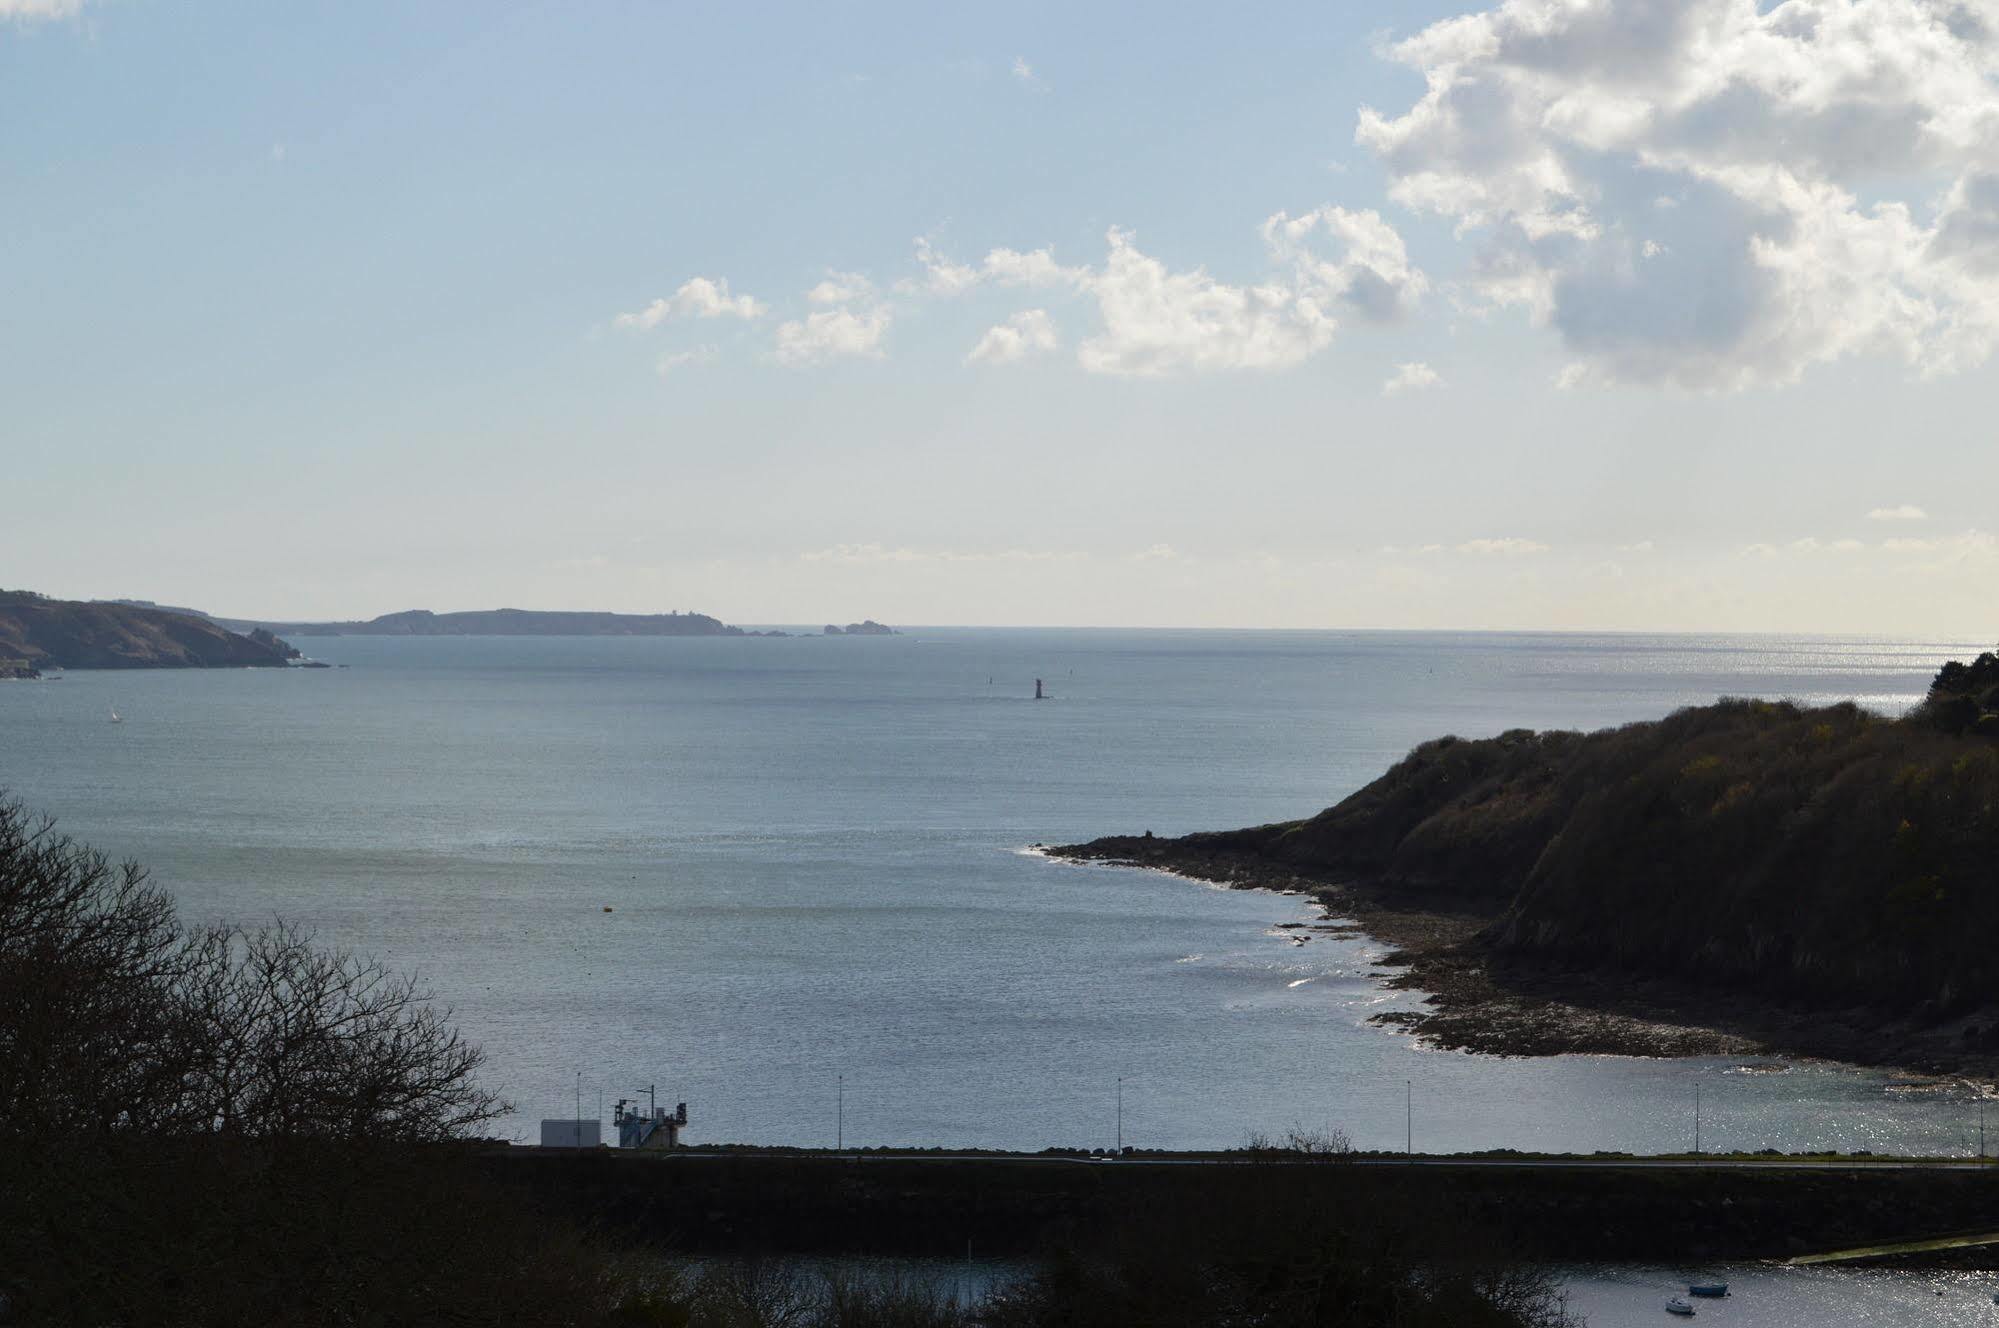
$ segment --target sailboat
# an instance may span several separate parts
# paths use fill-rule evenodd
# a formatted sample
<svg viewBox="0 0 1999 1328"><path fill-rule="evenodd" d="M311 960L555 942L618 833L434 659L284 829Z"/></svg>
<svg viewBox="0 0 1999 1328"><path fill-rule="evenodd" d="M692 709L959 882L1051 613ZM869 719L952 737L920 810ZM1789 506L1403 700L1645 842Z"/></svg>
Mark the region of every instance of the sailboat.
<svg viewBox="0 0 1999 1328"><path fill-rule="evenodd" d="M110 709L109 718L109 722L114 723L122 723L122 719L114 707Z"/></svg>

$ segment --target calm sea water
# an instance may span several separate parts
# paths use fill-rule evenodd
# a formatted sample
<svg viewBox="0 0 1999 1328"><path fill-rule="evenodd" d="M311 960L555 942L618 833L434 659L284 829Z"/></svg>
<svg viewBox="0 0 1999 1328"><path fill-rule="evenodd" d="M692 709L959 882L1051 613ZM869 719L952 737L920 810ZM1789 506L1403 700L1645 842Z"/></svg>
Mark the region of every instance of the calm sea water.
<svg viewBox="0 0 1999 1328"><path fill-rule="evenodd" d="M109 852L146 861L194 916L252 923L281 914L422 974L490 1053L490 1081L519 1106L510 1127L532 1137L535 1118L582 1112L657 1083L661 1101L688 1101L695 1141L1038 1147L1113 1143L1122 1076L1124 1141L1143 1146L1230 1146L1252 1131L1339 1125L1364 1146L1429 1149L1675 1149L1689 1145L1697 1082L1705 1146L1957 1151L1974 1145L1978 1106L1963 1086L1912 1092L1881 1074L1828 1065L1588 1058L1505 1060L1427 1051L1366 1021L1414 998L1380 991L1370 943L1319 938L1297 946L1276 925L1310 916L1298 899L1209 888L1156 874L1053 865L1023 847L1123 831L1219 828L1309 814L1360 786L1422 738L1519 726L1604 726L1735 693L1904 708L1963 643L1627 636L948 630L877 639L315 639L302 642L336 671L76 672L57 682L0 686L0 784Z"/></svg>

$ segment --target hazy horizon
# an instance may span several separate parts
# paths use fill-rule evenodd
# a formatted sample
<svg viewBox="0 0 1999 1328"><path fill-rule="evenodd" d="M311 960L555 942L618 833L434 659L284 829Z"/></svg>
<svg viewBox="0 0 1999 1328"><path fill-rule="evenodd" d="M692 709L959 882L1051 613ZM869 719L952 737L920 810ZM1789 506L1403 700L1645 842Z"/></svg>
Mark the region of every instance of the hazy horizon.
<svg viewBox="0 0 1999 1328"><path fill-rule="evenodd" d="M1422 635L1689 636L1812 638L1906 642L1964 646L1986 642L1989 636L1974 632L1884 632L1802 629L1763 630L1705 627L1569 627L1445 624L1420 626L1349 623L1302 624L1127 622L938 622L892 621L868 612L782 619L740 617L698 606L626 609L584 604L529 605L511 602L471 605L416 604L370 612L309 616L283 613L240 613L207 605L164 600L152 596L81 594L52 597L97 602L150 602L160 607L193 609L227 621L277 623L331 623L366 622L382 616L424 609L439 614L509 610L643 615L698 614L744 630L779 630L817 634L824 625L841 626L872 619L905 635L930 630L962 631L1247 632L1309 632Z"/></svg>
<svg viewBox="0 0 1999 1328"><path fill-rule="evenodd" d="M1999 399L1999 13L1957 0L1440 3L1126 11L1025 3L998 15L906 5L762 16L620 5L133 5L114 0L0 0L0 185L10 201L0 365L12 506L0 543L8 583L63 596L134 595L238 616L366 617L411 607L696 608L733 622L933 623L1795 632L1991 637Z"/></svg>

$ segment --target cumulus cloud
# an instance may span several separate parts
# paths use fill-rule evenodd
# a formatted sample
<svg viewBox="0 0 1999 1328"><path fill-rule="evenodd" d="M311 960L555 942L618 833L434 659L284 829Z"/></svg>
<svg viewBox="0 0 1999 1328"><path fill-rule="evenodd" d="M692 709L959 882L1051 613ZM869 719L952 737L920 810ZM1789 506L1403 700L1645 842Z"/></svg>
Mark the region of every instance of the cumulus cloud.
<svg viewBox="0 0 1999 1328"><path fill-rule="evenodd" d="M1090 373L1145 377L1203 371L1286 368L1329 346L1343 312L1373 322L1401 318L1427 287L1425 276L1410 263L1400 236L1375 212L1326 207L1295 218L1279 212L1261 230L1273 273L1263 281L1239 285L1219 280L1200 267L1176 270L1140 249L1132 232L1113 227L1107 233L1108 254L1100 266L1062 264L1047 247L1029 252L995 248L977 265L953 262L919 239L916 253L925 275L910 286L941 295L960 295L982 284L1068 290L1095 303L1099 330L1077 346L1077 362Z"/></svg>
<svg viewBox="0 0 1999 1328"><path fill-rule="evenodd" d="M1508 0L1482 12L1440 22L1392 48L1392 57L1422 73L1428 90L1399 115L1363 109L1356 137L1385 164L1398 203L1451 219L1476 251L1465 292L1481 306L1520 306L1557 331L1578 363L1566 386L1591 378L1727 389L1792 381L1812 365L1866 353L1898 357L1925 373L1955 371L1986 359L1999 329L1999 4L1981 0Z"/></svg>
<svg viewBox="0 0 1999 1328"><path fill-rule="evenodd" d="M0 21L30 22L51 20L74 16L83 9L83 0L0 0Z"/></svg>
<svg viewBox="0 0 1999 1328"><path fill-rule="evenodd" d="M1031 309L1014 315L1005 323L990 328L966 358L966 363L983 363L1002 364L1016 362L1030 355L1052 351L1059 346L1059 336L1047 312L1042 309Z"/></svg>
<svg viewBox="0 0 1999 1328"><path fill-rule="evenodd" d="M808 291L806 297L808 302L819 305L843 304L873 297L875 287L868 278L858 273L844 272L830 272L826 278Z"/></svg>
<svg viewBox="0 0 1999 1328"><path fill-rule="evenodd" d="M798 366L847 357L882 358L881 342L891 321L891 311L887 306L877 304L861 310L847 308L823 309L779 325L775 334L775 354L781 364Z"/></svg>
<svg viewBox="0 0 1999 1328"><path fill-rule="evenodd" d="M842 358L884 358L882 342L893 318L893 307L877 297L875 285L866 277L852 272L830 272L826 278L806 292L806 301L817 308L803 317L782 322L774 332L774 355L780 364L796 367Z"/></svg>
<svg viewBox="0 0 1999 1328"><path fill-rule="evenodd" d="M1384 382L1382 389L1384 395L1397 395L1408 391L1421 390L1442 385L1442 378L1431 366L1422 362L1412 362L1399 365L1395 374Z"/></svg>
<svg viewBox="0 0 1999 1328"><path fill-rule="evenodd" d="M674 317L693 317L704 318L731 317L748 320L759 318L768 311L767 306L749 295L732 295L727 280L696 277L686 282L670 297L657 298L641 310L618 314L614 321L616 326L637 330L649 330Z"/></svg>
<svg viewBox="0 0 1999 1328"><path fill-rule="evenodd" d="M669 376L676 371L689 366L712 363L717 357L717 347L705 344L691 349L662 354L655 363L656 373L663 377Z"/></svg>
<svg viewBox="0 0 1999 1328"><path fill-rule="evenodd" d="M1878 507L1869 511L1867 515L1867 520L1881 522L1917 522L1927 520L1929 515L1923 508L1909 503L1891 507Z"/></svg>

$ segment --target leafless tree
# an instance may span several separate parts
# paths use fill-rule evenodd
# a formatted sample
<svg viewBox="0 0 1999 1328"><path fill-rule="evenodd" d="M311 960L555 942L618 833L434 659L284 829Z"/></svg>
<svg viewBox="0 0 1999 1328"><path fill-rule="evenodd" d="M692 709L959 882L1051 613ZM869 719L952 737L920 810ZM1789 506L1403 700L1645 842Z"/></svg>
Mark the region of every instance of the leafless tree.
<svg viewBox="0 0 1999 1328"><path fill-rule="evenodd" d="M263 930L185 928L168 896L135 864L114 865L11 802L0 802L0 1130L26 1135L141 1130L154 1134L408 1142L462 1137L504 1113L507 1106L475 1082L483 1057L417 982L363 956L317 946L309 935L283 921Z"/></svg>
<svg viewBox="0 0 1999 1328"><path fill-rule="evenodd" d="M223 1134L250 1137L316 1137L360 1141L421 1141L462 1136L502 1114L507 1107L474 1081L483 1055L454 1029L449 1009L439 1007L413 977L393 973L376 960L314 945L309 935L283 922L259 931L213 929L190 939L190 961L176 983L176 1002L199 1032L181 1097L188 1124Z"/></svg>

